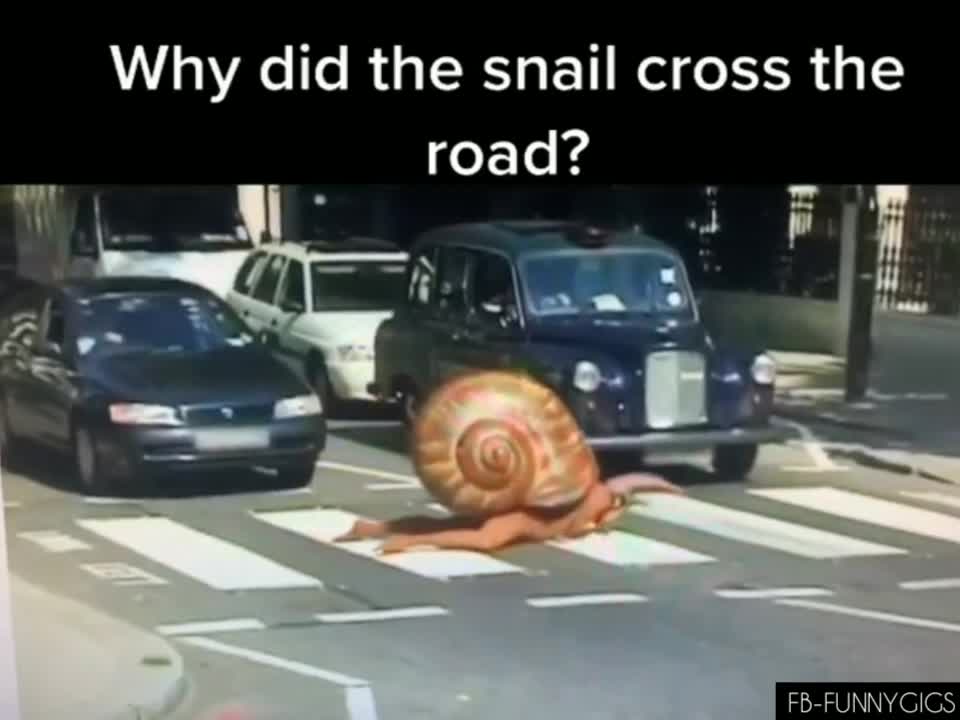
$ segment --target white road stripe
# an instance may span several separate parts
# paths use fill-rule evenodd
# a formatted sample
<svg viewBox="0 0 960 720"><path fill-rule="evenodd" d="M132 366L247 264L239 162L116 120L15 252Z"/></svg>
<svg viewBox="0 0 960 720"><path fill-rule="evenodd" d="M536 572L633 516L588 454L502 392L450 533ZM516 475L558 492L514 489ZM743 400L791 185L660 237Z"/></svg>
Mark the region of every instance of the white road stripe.
<svg viewBox="0 0 960 720"><path fill-rule="evenodd" d="M33 531L18 533L18 537L29 542L33 543L47 551L56 554L77 551L91 550L92 546L84 542L58 531Z"/></svg>
<svg viewBox="0 0 960 720"><path fill-rule="evenodd" d="M715 562L715 558L666 543L621 531L612 531L608 533L594 533L582 538L549 542L550 546L608 564L625 567L630 566L680 565Z"/></svg>
<svg viewBox="0 0 960 720"><path fill-rule="evenodd" d="M887 528L955 543L960 543L960 518L953 516L831 487L812 487L808 488L789 488L749 491L754 495L840 517Z"/></svg>
<svg viewBox="0 0 960 720"><path fill-rule="evenodd" d="M5 509L13 509L18 508L22 506L20 502L14 501L8 501L3 504Z"/></svg>
<svg viewBox="0 0 960 720"><path fill-rule="evenodd" d="M249 590L323 587L320 581L236 545L203 533L165 518L153 517L77 520L80 526L115 543L211 587L221 590Z"/></svg>
<svg viewBox="0 0 960 720"><path fill-rule="evenodd" d="M392 482L394 483L372 483L364 486L366 490L376 492L404 490L405 491L418 490L422 489L422 486L418 485L415 486L407 484Z"/></svg>
<svg viewBox="0 0 960 720"><path fill-rule="evenodd" d="M901 495L910 498L960 509L960 496L928 491L919 492L915 491L901 491Z"/></svg>
<svg viewBox="0 0 960 720"><path fill-rule="evenodd" d="M765 599L799 597L812 597L831 596L834 592L821 588L774 588L772 589L744 590L738 589L716 590L715 595L722 598L733 599Z"/></svg>
<svg viewBox="0 0 960 720"><path fill-rule="evenodd" d="M350 623L383 621L399 619L409 619L442 616L451 614L445 608L433 606L402 608L387 610L328 613L323 613L313 616L320 622L331 624L343 624Z"/></svg>
<svg viewBox="0 0 960 720"><path fill-rule="evenodd" d="M647 602L647 598L641 595L624 593L611 593L607 594L596 594L561 596L551 596L528 598L526 602L529 606L537 608L548 608L605 605L622 604L638 604Z"/></svg>
<svg viewBox="0 0 960 720"><path fill-rule="evenodd" d="M368 681L302 663L201 637L194 637L181 640L185 644L221 654L244 659L251 662L309 677L326 681L344 688L348 713L351 720L377 720L377 713L373 693Z"/></svg>
<svg viewBox="0 0 960 720"><path fill-rule="evenodd" d="M805 600L781 599L773 601L780 605L818 610L825 612L876 620L891 623L924 628L941 630L949 632L960 632L960 624L951 623L869 610L846 606Z"/></svg>
<svg viewBox="0 0 960 720"><path fill-rule="evenodd" d="M871 543L857 539L759 515L715 505L684 496L651 495L644 498L643 503L630 507L631 514L658 520L736 541L765 547L800 556L817 559L906 554L902 549Z"/></svg>
<svg viewBox="0 0 960 720"><path fill-rule="evenodd" d="M812 460L815 468L821 471L840 471L848 469L844 466L838 465L834 463L810 429L802 424L796 422L778 418L778 422L795 429L800 435L802 439L800 443Z"/></svg>
<svg viewBox="0 0 960 720"><path fill-rule="evenodd" d="M320 467L345 472L386 479L394 481L398 484L420 487L421 483L416 477L409 475L379 470L365 467L326 461L318 461L316 466Z"/></svg>
<svg viewBox="0 0 960 720"><path fill-rule="evenodd" d="M425 577L438 580L446 580L456 577L516 573L524 573L522 568L482 553L450 550L419 550L391 555L379 555L378 550L381 544L380 540L369 540L334 543L335 538L349 531L359 516L340 510L316 508L307 510L267 511L254 513L254 517L266 523L338 549L371 559L389 566Z"/></svg>
<svg viewBox="0 0 960 720"><path fill-rule="evenodd" d="M899 583L899 588L907 590L920 590L943 589L960 589L960 578L944 578L937 579L914 581L907 581Z"/></svg>
<svg viewBox="0 0 960 720"><path fill-rule="evenodd" d="M233 619L217 621L197 622L160 626L156 628L157 632L165 636L176 636L199 635L266 629L266 625L259 620L252 618Z"/></svg>
<svg viewBox="0 0 960 720"><path fill-rule="evenodd" d="M89 496L91 497L84 497L82 501L86 504L97 505L119 505L132 504L133 500L121 498L103 497Z"/></svg>

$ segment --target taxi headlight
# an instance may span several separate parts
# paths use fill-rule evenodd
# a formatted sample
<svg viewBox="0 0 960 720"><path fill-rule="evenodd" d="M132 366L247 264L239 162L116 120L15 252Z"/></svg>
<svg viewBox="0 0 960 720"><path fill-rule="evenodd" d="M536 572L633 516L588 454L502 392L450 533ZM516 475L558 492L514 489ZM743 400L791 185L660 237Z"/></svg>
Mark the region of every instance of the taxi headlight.
<svg viewBox="0 0 960 720"><path fill-rule="evenodd" d="M755 383L762 385L771 385L775 382L776 376L776 362L769 355L761 354L753 361L751 368L751 374Z"/></svg>
<svg viewBox="0 0 960 720"><path fill-rule="evenodd" d="M599 368L594 363L586 361L582 361L576 364L573 380L573 385L578 389L584 392L591 393L596 391L600 385L602 378Z"/></svg>

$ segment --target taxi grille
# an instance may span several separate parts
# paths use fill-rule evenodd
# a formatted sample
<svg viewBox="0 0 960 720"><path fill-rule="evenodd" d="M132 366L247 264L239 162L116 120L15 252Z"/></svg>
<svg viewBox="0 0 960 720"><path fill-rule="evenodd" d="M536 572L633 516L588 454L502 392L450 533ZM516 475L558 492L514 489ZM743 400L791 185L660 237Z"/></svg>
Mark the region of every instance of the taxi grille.
<svg viewBox="0 0 960 720"><path fill-rule="evenodd" d="M200 426L246 424L256 424L269 422L273 415L273 404L259 404L237 405L225 404L218 405L183 408L183 413L186 423L191 426Z"/></svg>
<svg viewBox="0 0 960 720"><path fill-rule="evenodd" d="M702 424L707 421L706 402L706 367L704 357L698 353L678 351L653 352L647 357L645 372L645 410L647 427L661 429Z"/></svg>

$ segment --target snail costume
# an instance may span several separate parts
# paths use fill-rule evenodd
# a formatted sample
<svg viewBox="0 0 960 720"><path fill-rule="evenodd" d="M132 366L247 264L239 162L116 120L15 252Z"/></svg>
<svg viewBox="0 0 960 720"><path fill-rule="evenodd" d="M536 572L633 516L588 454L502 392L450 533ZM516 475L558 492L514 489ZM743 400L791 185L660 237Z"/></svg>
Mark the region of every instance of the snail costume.
<svg viewBox="0 0 960 720"><path fill-rule="evenodd" d="M411 450L415 471L429 494L454 514L451 518L411 517L385 522L361 520L338 541L385 538L381 552L392 553L423 547L493 552L514 544L576 538L609 528L624 513L632 495L638 492L683 493L681 489L658 476L636 473L621 475L602 481L597 460L569 410L551 390L526 376L496 370L458 376L437 389L423 406L412 429Z"/></svg>

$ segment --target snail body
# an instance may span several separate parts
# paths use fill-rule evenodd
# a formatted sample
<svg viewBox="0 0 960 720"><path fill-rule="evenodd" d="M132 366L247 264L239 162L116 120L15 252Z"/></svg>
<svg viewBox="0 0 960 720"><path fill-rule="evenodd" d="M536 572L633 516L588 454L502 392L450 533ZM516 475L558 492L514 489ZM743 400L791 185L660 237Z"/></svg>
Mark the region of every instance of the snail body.
<svg viewBox="0 0 960 720"><path fill-rule="evenodd" d="M413 427L411 452L415 470L426 490L439 502L458 515L487 517L521 509L546 510L577 505L601 479L597 460L570 411L550 389L525 375L500 371L487 371L463 375L449 380L429 396Z"/></svg>
<svg viewBox="0 0 960 720"><path fill-rule="evenodd" d="M415 470L426 491L454 514L449 518L414 516L391 521L359 520L339 541L387 538L380 551L389 553L424 547L492 552L512 544L576 538L610 527L624 513L631 495L638 492L683 493L679 488L659 477L638 473L625 474L603 481L597 460L571 412L553 391L525 375L501 371L482 371L451 378L429 396L414 424L411 439L411 453Z"/></svg>

